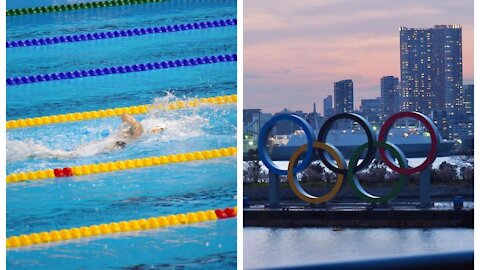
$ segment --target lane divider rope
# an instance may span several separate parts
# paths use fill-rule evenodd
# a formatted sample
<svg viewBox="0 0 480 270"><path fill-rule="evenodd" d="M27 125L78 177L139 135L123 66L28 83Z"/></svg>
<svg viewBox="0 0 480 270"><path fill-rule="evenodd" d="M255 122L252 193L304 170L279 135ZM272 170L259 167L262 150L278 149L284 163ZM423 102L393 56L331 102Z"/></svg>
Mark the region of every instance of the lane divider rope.
<svg viewBox="0 0 480 270"><path fill-rule="evenodd" d="M40 232L38 233L24 234L7 238L6 245L7 249L56 242L61 242L83 238L94 237L136 231L148 230L189 224L193 224L201 222L216 221L219 219L236 218L237 214L237 207L230 208L192 212L181 214L153 217L134 220L106 223L76 228L64 229Z"/></svg>
<svg viewBox="0 0 480 270"><path fill-rule="evenodd" d="M107 7L127 5L136 4L153 3L158 2L163 2L166 0L113 0L111 1L107 1L84 3L80 3L60 5L48 6L37 7L27 8L11 9L6 11L6 16L26 15L53 12L76 10Z"/></svg>
<svg viewBox="0 0 480 270"><path fill-rule="evenodd" d="M31 171L15 173L7 175L6 180L6 184L27 181L33 181L53 178L57 178L87 175L108 172L133 169L147 167L163 165L213 159L232 156L235 156L237 151L236 147L230 147L228 148L223 148L192 152L168 155L116 161L94 164L90 164L70 167Z"/></svg>
<svg viewBox="0 0 480 270"><path fill-rule="evenodd" d="M237 21L234 17L233 19L219 20L209 21L196 23L178 24L166 26L156 27L140 28L92 33L73 35L67 35L43 38L31 39L12 41L6 41L6 47L9 48L20 47L39 46L63 43L97 40L124 37L138 36L145 35L163 33L175 32L210 28L232 26L237 25Z"/></svg>
<svg viewBox="0 0 480 270"><path fill-rule="evenodd" d="M29 127L61 123L104 118L118 116L126 113L134 115L139 114L143 114L155 109L172 110L176 110L197 107L203 105L219 105L237 103L237 95L233 94L234 95L217 96L205 98L197 98L185 101L180 100L166 104L165 106L161 105L153 105L149 104L126 107L120 107L94 111L89 111L69 113L56 115L10 120L6 122L6 128L9 129Z"/></svg>
<svg viewBox="0 0 480 270"><path fill-rule="evenodd" d="M186 59L155 62L141 64L125 65L121 66L82 70L62 72L19 77L7 78L6 81L6 85L11 86L48 81L74 79L86 77L101 76L115 74L129 73L171 68L194 66L198 65L237 61L237 54L224 54L226 55L208 56L203 57Z"/></svg>

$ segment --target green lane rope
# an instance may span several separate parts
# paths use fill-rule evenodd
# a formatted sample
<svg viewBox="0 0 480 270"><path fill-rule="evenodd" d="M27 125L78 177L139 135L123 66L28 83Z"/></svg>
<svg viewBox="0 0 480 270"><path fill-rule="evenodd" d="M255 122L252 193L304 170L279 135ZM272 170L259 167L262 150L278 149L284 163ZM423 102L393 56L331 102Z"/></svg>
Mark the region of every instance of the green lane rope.
<svg viewBox="0 0 480 270"><path fill-rule="evenodd" d="M82 3L68 4L62 5L48 6L28 8L11 9L6 11L6 16L28 15L35 14L66 11L86 9L107 7L127 5L136 4L153 3L158 2L163 2L167 0L112 0L110 1Z"/></svg>

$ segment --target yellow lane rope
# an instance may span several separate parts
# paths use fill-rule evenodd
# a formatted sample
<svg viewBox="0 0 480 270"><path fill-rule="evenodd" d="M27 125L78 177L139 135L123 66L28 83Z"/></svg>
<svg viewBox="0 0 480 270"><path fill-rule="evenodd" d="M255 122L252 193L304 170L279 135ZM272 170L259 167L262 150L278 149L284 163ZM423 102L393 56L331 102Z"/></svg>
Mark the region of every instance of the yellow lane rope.
<svg viewBox="0 0 480 270"><path fill-rule="evenodd" d="M8 237L6 243L7 249L54 242L60 242L83 238L100 236L135 231L148 230L166 227L203 222L212 221L219 219L234 218L237 214L237 207L230 208L193 212L182 214L155 217L133 220L107 223L76 228L47 231L42 232Z"/></svg>
<svg viewBox="0 0 480 270"><path fill-rule="evenodd" d="M174 110L197 107L203 105L218 105L236 103L237 101L237 95L231 95L217 96L205 98L197 98L185 101L180 100L175 102L168 103L167 105L155 105L147 104L135 106L112 108L103 110L79 112L55 115L21 119L13 120L6 121L6 128L8 129L28 127L78 121L117 116L127 113L132 114L144 114L151 110L155 109Z"/></svg>
<svg viewBox="0 0 480 270"><path fill-rule="evenodd" d="M70 167L23 172L11 174L7 176L6 181L8 183L12 183L24 181L42 180L43 179L64 177L79 176L99 173L123 170L145 167L187 162L201 160L206 160L231 156L235 156L237 151L236 147L230 147L228 148L223 148L192 152L168 155L116 161L103 163L82 165Z"/></svg>

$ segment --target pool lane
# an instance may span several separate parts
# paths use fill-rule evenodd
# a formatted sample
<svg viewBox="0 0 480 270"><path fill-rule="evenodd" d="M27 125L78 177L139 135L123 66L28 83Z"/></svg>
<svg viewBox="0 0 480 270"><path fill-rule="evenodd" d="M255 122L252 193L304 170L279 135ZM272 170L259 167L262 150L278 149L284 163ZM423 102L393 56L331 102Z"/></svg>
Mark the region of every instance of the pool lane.
<svg viewBox="0 0 480 270"><path fill-rule="evenodd" d="M39 14L24 16L11 16L7 17L7 40L29 39L50 36L95 32L133 28L185 23L189 23L193 21L212 20L220 18L229 18L236 17L236 1L232 0L223 1L217 0L204 0L200 1L196 0L189 1L181 0L168 0L168 1L157 3L151 3L103 8Z"/></svg>
<svg viewBox="0 0 480 270"><path fill-rule="evenodd" d="M8 202L7 207L7 236L85 226L116 221L128 220L183 213L194 211L231 207L236 204L236 175L231 168L235 166L235 158L230 157L212 161L202 161L186 164L174 164L137 170L108 173L99 175L68 178L34 183L9 185L7 189Z"/></svg>
<svg viewBox="0 0 480 270"><path fill-rule="evenodd" d="M222 27L179 32L157 34L80 42L62 43L47 46L7 48L7 78L78 70L102 68L123 65L139 64L167 60L185 59L216 55L236 53L236 26Z"/></svg>
<svg viewBox="0 0 480 270"><path fill-rule="evenodd" d="M7 105L7 120L72 112L104 109L115 107L120 107L151 103L157 98L165 97L169 92L179 97L206 97L220 95L227 95L236 93L236 62L228 62L190 67L156 70L134 73L82 78L78 79L45 82L15 86L7 89L6 95Z"/></svg>
<svg viewBox="0 0 480 270"><path fill-rule="evenodd" d="M21 249L10 250L7 254L7 268L24 269L37 269L41 268L56 269L62 269L67 265L72 269L97 269L101 268L126 269L182 269L186 268L193 269L236 269L236 219L227 219L214 222L207 222L195 225L136 232L119 235L115 237L90 238L72 241L59 244L53 244Z"/></svg>

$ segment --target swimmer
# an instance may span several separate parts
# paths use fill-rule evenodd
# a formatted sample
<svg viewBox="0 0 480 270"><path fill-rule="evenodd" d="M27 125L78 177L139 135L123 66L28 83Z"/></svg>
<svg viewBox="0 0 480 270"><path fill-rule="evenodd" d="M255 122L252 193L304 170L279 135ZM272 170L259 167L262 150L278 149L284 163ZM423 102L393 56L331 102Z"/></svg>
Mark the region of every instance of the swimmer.
<svg viewBox="0 0 480 270"><path fill-rule="evenodd" d="M137 121L134 117L126 113L121 115L122 122L119 133L117 134L118 140L115 142L114 149L121 149L125 148L128 143L141 137L145 132L143 127L141 123ZM164 131L164 128L160 126L156 126L151 130L145 133L153 133L155 134Z"/></svg>
<svg viewBox="0 0 480 270"><path fill-rule="evenodd" d="M145 130L142 124L129 114L124 114L121 116L122 122L119 129L119 131L101 140L93 141L80 145L75 149L71 150L55 149L51 149L46 146L36 143L30 139L23 141L7 140L6 150L7 154L7 160L21 160L29 158L73 158L90 156L102 153L107 153L126 148L127 144L131 143L145 134L157 134L163 132L165 129L165 125L159 124L150 129Z"/></svg>
<svg viewBox="0 0 480 270"><path fill-rule="evenodd" d="M115 142L114 149L121 149L125 148L128 143L132 141L141 137L144 132L144 128L134 117L126 113L121 115L122 125L121 123L120 129L117 135L118 140Z"/></svg>

